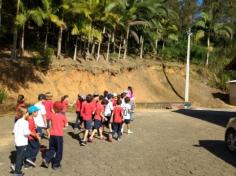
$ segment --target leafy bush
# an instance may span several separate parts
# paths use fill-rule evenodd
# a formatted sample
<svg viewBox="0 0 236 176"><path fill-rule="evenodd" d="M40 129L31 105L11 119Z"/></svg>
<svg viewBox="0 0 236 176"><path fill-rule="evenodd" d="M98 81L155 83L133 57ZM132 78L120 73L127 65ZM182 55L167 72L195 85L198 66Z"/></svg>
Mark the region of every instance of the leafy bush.
<svg viewBox="0 0 236 176"><path fill-rule="evenodd" d="M33 64L36 66L41 66L48 67L52 62L52 57L54 53L54 50L52 48L48 48L44 50L43 50L41 54L42 55L38 57L34 57L33 60Z"/></svg>
<svg viewBox="0 0 236 176"><path fill-rule="evenodd" d="M7 96L7 92L3 89L1 89L0 92L0 104L1 104L6 100Z"/></svg>

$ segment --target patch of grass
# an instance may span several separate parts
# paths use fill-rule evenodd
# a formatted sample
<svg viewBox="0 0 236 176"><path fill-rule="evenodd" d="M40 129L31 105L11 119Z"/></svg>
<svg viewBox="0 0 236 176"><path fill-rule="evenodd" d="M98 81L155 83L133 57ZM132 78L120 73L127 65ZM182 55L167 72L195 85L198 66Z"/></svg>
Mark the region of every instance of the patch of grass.
<svg viewBox="0 0 236 176"><path fill-rule="evenodd" d="M7 93L6 90L2 89L0 89L0 104L3 104L7 97Z"/></svg>

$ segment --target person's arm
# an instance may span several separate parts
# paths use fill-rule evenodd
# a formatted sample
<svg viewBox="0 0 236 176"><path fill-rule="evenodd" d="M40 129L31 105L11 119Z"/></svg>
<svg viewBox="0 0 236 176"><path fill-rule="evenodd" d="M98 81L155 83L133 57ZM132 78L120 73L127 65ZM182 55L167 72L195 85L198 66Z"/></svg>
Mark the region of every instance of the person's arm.
<svg viewBox="0 0 236 176"><path fill-rule="evenodd" d="M115 120L113 120L114 116L114 112L113 110L110 121L111 123Z"/></svg>

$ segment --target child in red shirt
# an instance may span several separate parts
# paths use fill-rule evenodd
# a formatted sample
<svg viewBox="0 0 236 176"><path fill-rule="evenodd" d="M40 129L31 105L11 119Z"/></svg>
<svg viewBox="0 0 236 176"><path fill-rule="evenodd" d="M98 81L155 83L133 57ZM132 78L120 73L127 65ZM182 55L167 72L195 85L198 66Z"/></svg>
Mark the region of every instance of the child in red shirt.
<svg viewBox="0 0 236 176"><path fill-rule="evenodd" d="M75 105L76 111L76 119L75 123L73 127L73 129L79 129L81 128L82 120L83 122L81 115L80 111L81 112L82 105L83 99L78 93L77 99L78 100L74 101L73 105Z"/></svg>
<svg viewBox="0 0 236 176"><path fill-rule="evenodd" d="M61 114L62 112L65 116L69 103L68 101L69 97L68 95L64 95L61 99L61 102L63 106L63 108Z"/></svg>
<svg viewBox="0 0 236 176"><path fill-rule="evenodd" d="M18 95L16 109L15 121L14 119L15 123L20 117L21 119L20 113L21 115L20 110L22 108L26 108L24 95Z"/></svg>
<svg viewBox="0 0 236 176"><path fill-rule="evenodd" d="M85 101L82 105L81 114L83 118L85 129L84 137L82 141L81 140L81 145L84 146L86 145L86 143L89 131L90 130L92 129L92 116L95 111L94 104L92 103L93 97L93 96L89 94L86 98L86 103Z"/></svg>
<svg viewBox="0 0 236 176"><path fill-rule="evenodd" d="M30 106L28 109L29 117L28 115L27 120L29 124L29 128L31 133L30 134L28 137L28 142L26 160L28 163L35 167L36 165L35 163L36 157L39 151L40 147L40 137L39 133L36 132L36 125L34 121L34 116L35 118L38 114L39 108L38 108L35 106Z"/></svg>
<svg viewBox="0 0 236 176"><path fill-rule="evenodd" d="M92 143L93 137L94 136L96 132L98 132L100 136L100 139L104 139L102 132L102 121L105 119L104 114L104 105L109 102L108 101L104 99L103 95L99 96L99 101L97 103L95 112L94 121L94 129L90 137L89 136L89 141L91 141Z"/></svg>
<svg viewBox="0 0 236 176"><path fill-rule="evenodd" d="M63 109L63 105L61 102L57 101L58 102L55 102L53 106L55 112L56 113L52 115L51 120L50 136L49 145L49 150L46 154L46 156L42 164L44 167L48 168L50 162L52 162L52 167L53 169L57 169L61 167L61 163L63 151L63 134L64 136L63 130L67 125L68 127L68 121L65 115L62 113ZM54 156L55 154L55 158Z"/></svg>
<svg viewBox="0 0 236 176"><path fill-rule="evenodd" d="M46 120L47 124L46 129L48 138L50 138L50 134L49 130L51 125L50 126L51 121L51 117L54 112L53 107L53 103L52 99L53 95L49 92L48 92L44 95L46 95L46 99L43 103L45 107L46 113Z"/></svg>
<svg viewBox="0 0 236 176"><path fill-rule="evenodd" d="M115 139L120 140L122 134L121 131L123 119L123 108L121 106L122 102L119 98L119 100L117 100L117 106L115 106L112 114L112 123L113 131L112 129L113 138L117 138ZM115 137L115 134L117 134L117 137Z"/></svg>

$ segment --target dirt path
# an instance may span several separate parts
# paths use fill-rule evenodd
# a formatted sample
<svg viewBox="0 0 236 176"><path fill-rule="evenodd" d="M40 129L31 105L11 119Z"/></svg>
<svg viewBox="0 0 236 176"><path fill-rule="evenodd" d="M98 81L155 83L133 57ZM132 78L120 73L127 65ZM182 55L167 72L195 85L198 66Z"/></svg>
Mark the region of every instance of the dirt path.
<svg viewBox="0 0 236 176"><path fill-rule="evenodd" d="M136 118L133 124L133 128L134 134L130 135L125 134L121 142L115 142L110 143L103 141L97 140L93 143L89 144L85 147L81 147L76 139L78 136L74 135L70 126L65 132L64 145L64 154L62 164L62 169L59 171L53 171L51 168L47 169L39 167L42 157L38 154L37 167L34 169L25 170L26 175L34 176L38 175L45 176L92 176L90 175L103 176L105 175L110 176L145 176L149 175L156 176L187 176L191 175L200 176L236 176L235 168L236 164L236 157L226 151L223 140L224 136L224 126L230 117L234 116L234 112L221 112L205 110L194 111L178 111L174 112L166 111L145 111L136 113ZM4 146L1 137L0 144L0 170L2 176L9 175L9 170L10 162L9 157L14 149L13 144L6 141ZM5 118L0 119L1 136L10 132L11 123ZM70 120L73 120L73 115L69 114Z"/></svg>

